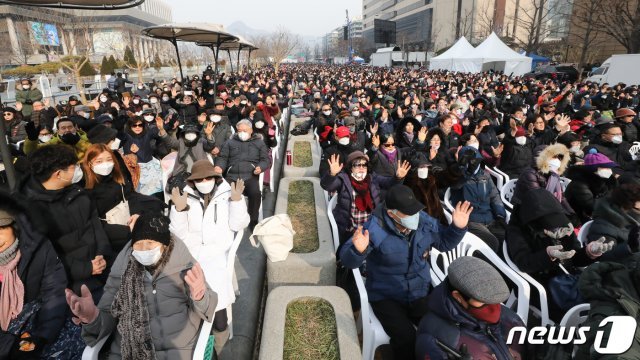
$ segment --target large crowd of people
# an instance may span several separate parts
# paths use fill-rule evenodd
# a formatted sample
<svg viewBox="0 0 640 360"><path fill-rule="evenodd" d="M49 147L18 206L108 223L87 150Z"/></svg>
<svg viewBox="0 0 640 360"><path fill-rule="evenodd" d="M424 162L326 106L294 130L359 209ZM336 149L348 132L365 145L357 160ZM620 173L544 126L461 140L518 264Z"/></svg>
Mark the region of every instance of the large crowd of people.
<svg viewBox="0 0 640 360"><path fill-rule="evenodd" d="M464 257L450 264L447 279L433 288L428 257L432 248L448 252L468 233L475 235L502 259L508 258L548 290L550 319L557 323L571 306L594 301L613 315L638 311L640 287L633 278L640 248L640 99L638 84L603 84L528 79L495 72L472 74L414 69L302 64L282 66L277 74L272 67L217 75L211 68L190 78L134 84L130 89L121 75L114 76L109 87L84 104L75 95L57 104L44 98L28 78L21 81L14 106L2 109L19 185L10 194L5 173L1 172L0 225L0 358L78 359L84 348L110 336L106 349L114 359L187 359L192 356L201 320L210 321L218 355L229 336L227 308L235 301L234 287L225 274L227 255L237 231L252 231L258 222L263 192L272 180L272 157L283 123L282 113L292 99L304 105L289 112L310 116L292 134L314 131L322 152L320 167L321 186L337 200L333 213L338 227L337 276L357 309L361 304L348 276L352 268L362 268L371 307L389 336L395 359L495 358L500 360L533 358L526 348L505 344L508 329L523 322L504 302L510 296L508 285L486 259ZM504 202L492 171L515 181L509 204ZM580 227L591 225L583 243L577 237ZM621 292L633 309L616 305ZM620 278L619 282L606 283L606 276ZM616 289L606 293L598 282Z"/></svg>

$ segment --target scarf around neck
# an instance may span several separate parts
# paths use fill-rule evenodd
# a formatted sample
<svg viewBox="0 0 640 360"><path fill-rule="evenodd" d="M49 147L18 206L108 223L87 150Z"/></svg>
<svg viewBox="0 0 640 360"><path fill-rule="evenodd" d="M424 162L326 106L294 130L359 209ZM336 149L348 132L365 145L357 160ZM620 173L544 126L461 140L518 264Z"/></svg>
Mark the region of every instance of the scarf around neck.
<svg viewBox="0 0 640 360"><path fill-rule="evenodd" d="M363 181L359 181L355 180L352 176L349 176L350 181L353 188L356 193L355 202L356 208L360 211L364 211L369 212L373 211L374 206L372 198L370 192L370 184L371 178L369 174L368 174Z"/></svg>
<svg viewBox="0 0 640 360"><path fill-rule="evenodd" d="M382 153L391 165L394 166L396 163L398 151L395 147L393 151L389 151L383 146L382 145L381 150Z"/></svg>
<svg viewBox="0 0 640 360"><path fill-rule="evenodd" d="M24 297L24 285L17 273L17 266L21 257L20 251L18 248L18 240L16 239L12 245L1 254L3 265L0 265L0 280L2 284L0 292L0 326L3 331L7 331L10 322L18 316L22 312Z"/></svg>

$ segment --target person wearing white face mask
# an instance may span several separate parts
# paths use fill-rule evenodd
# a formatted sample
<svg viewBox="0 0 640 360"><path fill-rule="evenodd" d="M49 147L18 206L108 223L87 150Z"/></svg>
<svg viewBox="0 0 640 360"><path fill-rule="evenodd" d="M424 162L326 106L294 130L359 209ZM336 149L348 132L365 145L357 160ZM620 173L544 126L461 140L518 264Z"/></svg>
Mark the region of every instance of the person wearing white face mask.
<svg viewBox="0 0 640 360"><path fill-rule="evenodd" d="M624 171L635 171L637 166L630 153L631 144L623 140L623 132L619 124L613 123L598 126L601 131L600 135L588 146L583 150L587 155L592 149L606 156L611 160L617 163Z"/></svg>
<svg viewBox="0 0 640 360"><path fill-rule="evenodd" d="M502 142L503 146L503 150L498 167L501 171L505 172L510 178L518 178L522 173L526 169L530 167L533 160L533 143L526 133L525 129L522 127L516 127L516 123L513 119L511 122L511 131L507 131Z"/></svg>
<svg viewBox="0 0 640 360"><path fill-rule="evenodd" d="M132 225L131 241L118 256L105 286L104 294L96 306L93 297L95 293L84 287L79 291L66 290L67 302L76 322L82 325L82 334L85 341L91 344L113 333L114 339L110 347L111 356L124 359L160 359L169 358L183 360L192 358L202 321L212 321L218 295L208 286L201 266L195 260L183 242L170 236L168 217L158 214L143 214Z"/></svg>
<svg viewBox="0 0 640 360"><path fill-rule="evenodd" d="M103 275L108 273L111 262L112 250L99 218L97 211L88 194L77 185L83 178L82 168L77 163L76 153L66 145L55 144L43 146L30 155L31 174L16 188L16 194L24 205L40 217L38 221L39 231L48 235L65 269L68 278L67 287L77 292L83 283L98 295L104 284Z"/></svg>
<svg viewBox="0 0 640 360"><path fill-rule="evenodd" d="M196 260L201 264L208 284L219 296L213 323L213 333L216 339L216 352L220 352L229 335L226 310L235 300L233 285L227 276L227 253L235 237L235 233L247 227L250 221L246 203L242 194L244 190L244 181L240 179L230 185L208 160L199 160L194 165L186 187L182 193L175 187L171 196L173 205L170 210L170 230L175 238L183 241Z"/></svg>
<svg viewBox="0 0 640 360"><path fill-rule="evenodd" d="M26 118L30 117L33 111L33 103L42 100L43 96L41 91L33 86L31 80L24 78L26 79L21 79L20 84L15 93L15 99L16 103L22 104L22 115Z"/></svg>
<svg viewBox="0 0 640 360"><path fill-rule="evenodd" d="M436 219L443 225L447 225L448 221L445 216L443 207L438 192L438 187L436 181L436 177L432 172L432 167L426 155L421 152L416 152L411 158L412 171L410 171L405 180L404 184L412 189L416 199L425 205L424 211L432 217Z"/></svg>
<svg viewBox="0 0 640 360"><path fill-rule="evenodd" d="M618 165L610 160L604 155L596 153L586 154L584 161L584 165L571 167L567 170L566 175L571 181L566 188L565 195L569 203L583 222L590 221L597 199L605 197L612 189L618 186L617 177L613 175L613 171Z"/></svg>

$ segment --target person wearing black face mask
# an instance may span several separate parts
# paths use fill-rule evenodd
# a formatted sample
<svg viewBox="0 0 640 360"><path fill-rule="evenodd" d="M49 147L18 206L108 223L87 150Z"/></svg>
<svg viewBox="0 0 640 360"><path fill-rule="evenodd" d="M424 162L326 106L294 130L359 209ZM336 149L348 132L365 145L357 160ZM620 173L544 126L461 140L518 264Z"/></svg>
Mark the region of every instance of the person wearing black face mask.
<svg viewBox="0 0 640 360"><path fill-rule="evenodd" d="M73 148L79 160L83 158L86 150L91 145L87 137L85 132L77 128L76 124L69 118L61 118L57 124L58 131L51 140L45 144L38 144L38 135L41 127L36 127L32 121L26 124L25 128L28 137L25 141L23 151L28 155L40 147L52 144L64 144Z"/></svg>

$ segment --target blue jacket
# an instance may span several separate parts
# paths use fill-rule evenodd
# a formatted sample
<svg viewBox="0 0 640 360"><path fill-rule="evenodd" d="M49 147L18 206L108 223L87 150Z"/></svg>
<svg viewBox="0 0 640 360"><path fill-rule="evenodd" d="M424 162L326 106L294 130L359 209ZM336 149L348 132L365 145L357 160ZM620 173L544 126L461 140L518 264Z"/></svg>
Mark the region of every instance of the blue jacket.
<svg viewBox="0 0 640 360"><path fill-rule="evenodd" d="M474 359L521 360L524 354L524 345L506 345L508 333L514 327L524 325L521 319L509 308L502 306L499 323L491 324L478 320L465 311L463 307L454 300L450 293L448 282L444 281L433 290L427 301L430 311L423 317L417 330L416 349L416 359L443 360L449 359L448 354L435 342L437 340L458 352L462 344L466 344L469 355Z"/></svg>
<svg viewBox="0 0 640 360"><path fill-rule="evenodd" d="M453 249L461 240L466 233L466 229L459 229L452 225L444 226L421 210L418 229L405 236L398 231L393 220L388 216L384 207L379 207L368 222L363 227L369 231L369 245L362 255L354 247L350 238L340 250L340 259L345 267L353 269L359 267L367 260L367 269L366 288L370 302L390 299L406 304L423 297L428 294L431 281L428 254L432 246L443 252Z"/></svg>
<svg viewBox="0 0 640 360"><path fill-rule="evenodd" d="M506 213L498 192L493 182L489 176L482 171L480 171L468 179L464 179L459 183L451 187L451 203L454 205L461 201L469 201L473 207L469 222L488 224L499 218L506 219Z"/></svg>

